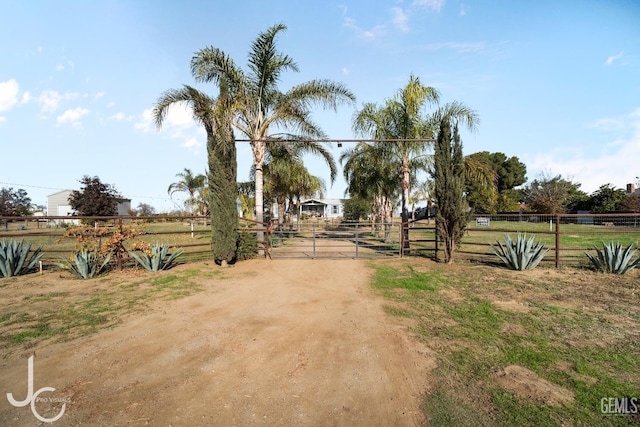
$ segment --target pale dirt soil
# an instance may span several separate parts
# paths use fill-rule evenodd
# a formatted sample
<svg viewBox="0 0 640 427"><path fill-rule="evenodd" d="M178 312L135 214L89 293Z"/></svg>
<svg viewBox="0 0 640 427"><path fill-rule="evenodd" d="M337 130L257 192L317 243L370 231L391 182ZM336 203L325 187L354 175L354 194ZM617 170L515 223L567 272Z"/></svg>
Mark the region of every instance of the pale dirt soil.
<svg viewBox="0 0 640 427"><path fill-rule="evenodd" d="M236 426L253 425L276 426L416 426L426 422L419 407L424 393L434 384L430 372L436 365L435 354L411 337L403 321L383 313L384 300L368 285L372 272L365 260L252 260L225 269L224 278L192 277L204 290L183 299L151 302L141 313L126 315L120 325L68 341L7 353L0 360L0 426L52 425L56 426ZM68 400L64 416L53 425L36 421L29 407L14 408L4 396L11 391L16 399L24 399L27 391L27 358L36 351L34 390L51 386L57 390L40 395ZM42 416L53 417L61 405L42 401L35 405ZM41 284L40 292L60 291L65 282ZM202 263L194 263L201 272L220 268Z"/></svg>

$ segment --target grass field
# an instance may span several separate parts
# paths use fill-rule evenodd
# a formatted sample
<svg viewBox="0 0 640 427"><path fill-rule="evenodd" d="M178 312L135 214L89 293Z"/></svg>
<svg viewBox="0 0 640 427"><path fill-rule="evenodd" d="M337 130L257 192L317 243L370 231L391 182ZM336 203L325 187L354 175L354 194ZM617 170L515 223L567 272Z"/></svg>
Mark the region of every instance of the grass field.
<svg viewBox="0 0 640 427"><path fill-rule="evenodd" d="M603 415L601 408L603 398L640 397L640 278L636 270L625 276L606 276L590 271L571 269L540 269L530 272L513 272L501 267L467 264L448 266L414 258L387 263L376 263L374 285L388 301L385 308L390 315L406 318L413 333L438 355L437 386L425 393L423 409L434 426L483 426L630 425L640 425L640 415Z"/></svg>
<svg viewBox="0 0 640 427"><path fill-rule="evenodd" d="M504 235L509 234L514 240L518 231L528 236L535 235L535 241L543 243L546 248L552 248L545 258L544 265L553 265L555 259L556 231L555 224L546 222L536 222L498 221L492 220L489 226L478 227L475 222L470 222L457 256L492 262L497 260L490 245L496 245L498 241L504 244ZM600 225L572 224L560 224L559 240L560 244L560 266L570 266L585 267L590 264L584 252L595 253L594 247L602 248L602 243L616 242L626 247L631 244L635 248L640 248L640 227L612 227ZM410 240L429 239L434 239L434 230L416 229L410 231ZM411 244L413 248L428 248L427 256L432 256L433 243L418 243Z"/></svg>

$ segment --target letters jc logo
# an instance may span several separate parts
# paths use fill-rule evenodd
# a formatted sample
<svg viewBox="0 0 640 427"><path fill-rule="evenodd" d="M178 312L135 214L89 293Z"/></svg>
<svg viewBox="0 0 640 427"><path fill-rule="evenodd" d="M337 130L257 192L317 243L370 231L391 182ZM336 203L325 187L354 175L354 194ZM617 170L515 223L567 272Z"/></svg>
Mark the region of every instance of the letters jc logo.
<svg viewBox="0 0 640 427"><path fill-rule="evenodd" d="M66 403L63 403L61 410L55 417L51 418L42 417L37 411L34 403L39 400L38 397L42 392L51 392L55 391L55 388L49 387L45 387L41 388L34 393L33 389L34 375L33 360L34 356L33 355L28 358L28 389L26 398L22 401L15 400L12 393L7 393L7 398L10 404L16 407L23 407L29 404L31 405L31 409L35 417L39 420L46 423L53 423L62 417L66 408Z"/></svg>

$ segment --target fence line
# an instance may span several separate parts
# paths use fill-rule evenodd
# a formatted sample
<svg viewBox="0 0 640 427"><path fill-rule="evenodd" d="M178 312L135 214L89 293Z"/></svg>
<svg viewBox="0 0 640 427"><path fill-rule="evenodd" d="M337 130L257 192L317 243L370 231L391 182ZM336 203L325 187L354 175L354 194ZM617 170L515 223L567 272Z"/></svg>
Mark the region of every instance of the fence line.
<svg viewBox="0 0 640 427"><path fill-rule="evenodd" d="M209 217L196 215L156 215L152 216L51 216L7 217L0 217L0 239L22 239L32 243L32 248L43 247L43 261L50 263L77 251L77 239L65 236L66 231L73 226L82 225L101 230L103 235L97 239L98 244L104 239L116 232L122 232L125 226L140 226L141 234L125 241L142 240L148 243L168 243L170 247L184 249L181 259L192 260L211 258L211 230ZM255 234L258 230L257 222L241 217L238 231ZM263 249L269 242L258 243L256 249ZM129 259L117 260L120 266ZM263 230L267 229L264 222Z"/></svg>
<svg viewBox="0 0 640 427"><path fill-rule="evenodd" d="M552 263L557 268L563 265L589 265L585 252L592 251L594 247L601 247L602 243L618 242L624 246L640 247L640 213L633 214L556 214L552 215L528 214L474 215L463 237L461 246L456 253L470 257L494 260L497 259L490 245L503 240L505 234L518 232L532 234L550 250L543 262ZM404 223L409 235L409 249L403 243L403 256L424 252L432 252L434 258L438 258L436 226L424 225L424 220Z"/></svg>

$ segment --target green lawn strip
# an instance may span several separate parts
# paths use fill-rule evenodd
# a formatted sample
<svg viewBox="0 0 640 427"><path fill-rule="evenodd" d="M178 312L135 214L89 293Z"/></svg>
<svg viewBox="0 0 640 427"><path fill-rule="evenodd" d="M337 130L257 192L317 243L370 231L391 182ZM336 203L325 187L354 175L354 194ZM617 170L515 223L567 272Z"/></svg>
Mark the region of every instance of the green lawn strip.
<svg viewBox="0 0 640 427"><path fill-rule="evenodd" d="M600 400L605 397L640 396L640 344L627 325L620 325L608 318L609 313L598 313L580 308L566 308L549 302L545 297L556 290L553 279L527 278L512 285L514 290L526 292L526 312L510 311L497 307L488 298L493 294L498 301L509 284L501 270L489 267L457 269L455 274L447 270L446 266L432 264L429 271L416 272L407 264L377 266L373 285L394 302L393 310L386 310L388 314L419 319L411 330L438 354L438 386L425 397L424 408L433 425L627 425L627 417L603 416L600 411ZM500 387L491 375L508 365L518 365L533 372L542 379L566 389L576 397L573 402L559 406L552 406L522 398ZM624 303L611 298L606 307L616 307L615 314L639 328L637 312L628 306L633 300ZM572 296L584 298L584 307L590 306L589 292L579 288ZM631 291L627 296L633 298Z"/></svg>

